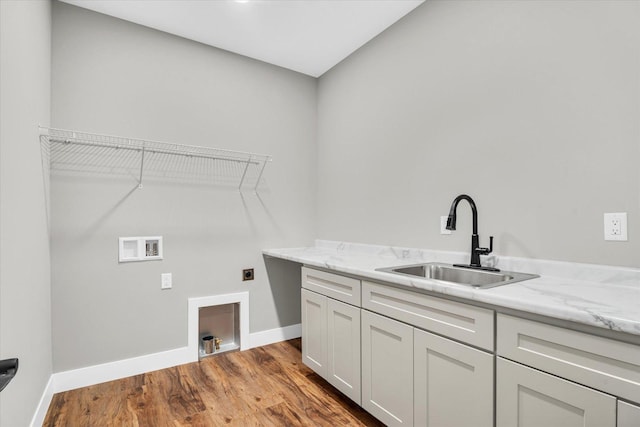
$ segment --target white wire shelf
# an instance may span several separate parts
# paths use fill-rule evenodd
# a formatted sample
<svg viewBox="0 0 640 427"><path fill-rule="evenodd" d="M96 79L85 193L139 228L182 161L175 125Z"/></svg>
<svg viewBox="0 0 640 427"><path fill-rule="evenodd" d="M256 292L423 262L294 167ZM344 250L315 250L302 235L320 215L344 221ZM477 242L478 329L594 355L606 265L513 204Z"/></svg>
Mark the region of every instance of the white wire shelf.
<svg viewBox="0 0 640 427"><path fill-rule="evenodd" d="M137 180L139 189L143 187L143 180L149 179L164 180L173 180L190 183L237 185L237 189L252 188L257 192L267 163L272 160L270 155L236 151L216 148L172 143L51 128L40 127L41 147L51 172L109 175L118 174L132 177Z"/></svg>

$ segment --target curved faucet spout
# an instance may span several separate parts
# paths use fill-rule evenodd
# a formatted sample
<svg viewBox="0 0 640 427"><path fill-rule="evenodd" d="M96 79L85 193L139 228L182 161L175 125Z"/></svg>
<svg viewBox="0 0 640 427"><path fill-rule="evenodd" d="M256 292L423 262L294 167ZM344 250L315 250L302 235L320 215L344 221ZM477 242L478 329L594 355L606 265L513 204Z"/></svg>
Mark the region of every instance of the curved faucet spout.
<svg viewBox="0 0 640 427"><path fill-rule="evenodd" d="M448 216L446 229L451 230L456 230L456 225L457 215L456 211L458 205L461 200L466 200L470 204L472 211L473 230L473 234L478 235L477 216L477 209L475 203L471 197L465 194L463 194L456 197L453 202L450 208L449 216Z"/></svg>

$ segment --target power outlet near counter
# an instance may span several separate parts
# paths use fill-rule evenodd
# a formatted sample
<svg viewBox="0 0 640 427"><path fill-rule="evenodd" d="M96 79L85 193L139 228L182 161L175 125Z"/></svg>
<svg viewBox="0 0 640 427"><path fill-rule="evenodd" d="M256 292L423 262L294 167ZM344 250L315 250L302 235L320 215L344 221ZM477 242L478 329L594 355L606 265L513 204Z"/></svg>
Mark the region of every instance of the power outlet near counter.
<svg viewBox="0 0 640 427"><path fill-rule="evenodd" d="M604 213L604 239L607 241L628 241L627 224L627 213Z"/></svg>
<svg viewBox="0 0 640 427"><path fill-rule="evenodd" d="M447 229L446 227L447 225L448 216L441 216L440 219L440 234L444 235L448 235L452 234L452 231Z"/></svg>

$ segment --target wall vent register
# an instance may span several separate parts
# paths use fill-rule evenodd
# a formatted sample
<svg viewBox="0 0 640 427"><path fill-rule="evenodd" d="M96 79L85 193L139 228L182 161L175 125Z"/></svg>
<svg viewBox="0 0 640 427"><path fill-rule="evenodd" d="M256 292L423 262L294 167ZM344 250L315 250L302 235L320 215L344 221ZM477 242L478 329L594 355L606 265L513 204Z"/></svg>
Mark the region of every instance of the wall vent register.
<svg viewBox="0 0 640 427"><path fill-rule="evenodd" d="M154 236L150 237L119 237L119 262L158 260L163 259L163 249L162 236Z"/></svg>

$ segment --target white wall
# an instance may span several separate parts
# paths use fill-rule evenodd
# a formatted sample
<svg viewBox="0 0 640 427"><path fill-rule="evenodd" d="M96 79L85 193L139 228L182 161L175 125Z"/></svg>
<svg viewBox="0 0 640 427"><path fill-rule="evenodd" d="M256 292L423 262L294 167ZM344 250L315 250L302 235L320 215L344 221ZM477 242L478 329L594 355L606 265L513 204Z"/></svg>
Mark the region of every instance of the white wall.
<svg viewBox="0 0 640 427"><path fill-rule="evenodd" d="M51 331L50 268L46 208L37 124L48 125L50 116L51 4L47 1L4 1L0 2L0 275L0 359L18 357L20 366L16 376L0 395L0 425L4 427L24 426L29 424L52 371Z"/></svg>
<svg viewBox="0 0 640 427"><path fill-rule="evenodd" d="M135 178L94 174L52 174L52 274L54 371L57 372L187 346L187 298L248 290L250 294L250 332L257 332L300 323L299 289L281 281L269 281L261 252L264 247L309 246L315 236L315 173L316 79L70 5L55 2L53 20L52 123L55 127L197 145L272 154L274 160L266 168L259 198L250 191L240 194L235 187L223 185L196 185L164 180L146 180L143 189L137 189ZM118 264L117 237L160 235L164 236L164 261ZM160 274L173 272L173 290L160 291ZM241 282L242 268L255 267L256 281Z"/></svg>
<svg viewBox="0 0 640 427"><path fill-rule="evenodd" d="M449 237L439 235L439 216L446 215L454 196L465 192L473 197L478 205L481 245L488 245L488 235L495 235L497 254L537 258L640 267L640 47L640 3L631 1L446 1L428 1L320 78L318 117L318 237L327 239L468 251L472 216L465 202L459 208L458 231ZM605 212L628 212L629 242L604 242L602 217Z"/></svg>

